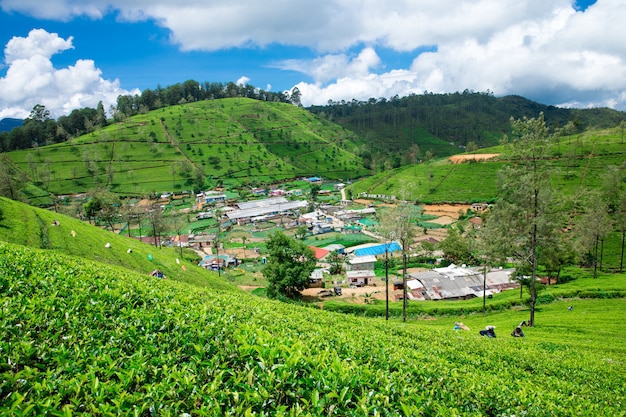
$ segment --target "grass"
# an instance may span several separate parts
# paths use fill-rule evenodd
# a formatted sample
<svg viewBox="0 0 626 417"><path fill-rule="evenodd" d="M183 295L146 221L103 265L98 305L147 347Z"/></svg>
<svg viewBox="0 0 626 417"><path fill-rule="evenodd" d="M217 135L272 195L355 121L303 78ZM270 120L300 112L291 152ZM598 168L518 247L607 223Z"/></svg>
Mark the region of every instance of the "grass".
<svg viewBox="0 0 626 417"><path fill-rule="evenodd" d="M421 203L437 203L448 202L455 203L494 202L497 198L497 173L504 166L505 162L496 158L488 161L453 164L445 158L415 165L405 166L389 172L384 172L359 181L352 185L355 195L363 192L371 194L380 194L417 201ZM560 138L552 146L553 159L547 162L553 170L552 181L554 187L569 195L586 188L591 189L601 187L604 175L608 166L620 166L626 158L620 128L602 130L593 130L580 134ZM480 149L481 153L499 153L505 158L506 148L502 146Z"/></svg>

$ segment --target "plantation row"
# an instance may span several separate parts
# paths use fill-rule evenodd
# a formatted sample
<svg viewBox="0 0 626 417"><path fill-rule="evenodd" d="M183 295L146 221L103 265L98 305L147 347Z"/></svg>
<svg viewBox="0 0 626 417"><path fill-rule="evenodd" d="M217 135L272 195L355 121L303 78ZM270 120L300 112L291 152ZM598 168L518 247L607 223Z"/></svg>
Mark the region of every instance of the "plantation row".
<svg viewBox="0 0 626 417"><path fill-rule="evenodd" d="M266 300L232 292L227 293L139 275L120 268L0 242L0 351L4 359L0 364L0 415L71 415L79 412L100 415L283 415L337 416L394 415L482 416L487 415L624 415L623 350L605 351L600 355L587 348L573 348L566 345L534 343L531 339L483 339L474 332L459 334L412 324L388 323L381 320L352 317Z"/></svg>
<svg viewBox="0 0 626 417"><path fill-rule="evenodd" d="M264 103L250 99L232 98L223 100L203 101L154 110L146 114L141 114L63 143L8 153L9 157L41 187L55 194L65 194L88 190L100 186L105 186L116 192L140 194L193 188L199 190L215 186L215 180L235 186L272 182L303 176L321 175L330 178L352 178L364 175L366 170L360 157L356 152L355 135L313 115L301 108L286 103Z"/></svg>

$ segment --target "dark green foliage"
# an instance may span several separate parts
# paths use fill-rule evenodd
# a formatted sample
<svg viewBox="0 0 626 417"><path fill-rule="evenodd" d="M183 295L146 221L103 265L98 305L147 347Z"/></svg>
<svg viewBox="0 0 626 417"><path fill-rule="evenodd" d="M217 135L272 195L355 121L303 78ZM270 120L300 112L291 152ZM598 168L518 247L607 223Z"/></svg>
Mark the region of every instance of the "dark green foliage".
<svg viewBox="0 0 626 417"><path fill-rule="evenodd" d="M267 243L267 247L269 252L269 260L262 272L265 277L269 282L266 292L269 297L274 298L280 295L292 298L298 296L300 292L308 286L309 278L315 267L316 262L314 252L303 243L287 236L283 233L279 231L273 234Z"/></svg>
<svg viewBox="0 0 626 417"><path fill-rule="evenodd" d="M439 94L413 94L406 97L394 97L388 100L371 98L367 101L334 102L324 106L312 106L310 110L359 133L367 139L372 149L378 149L390 153L406 150L417 143L423 152L429 150L439 157L457 153L453 148L459 145L471 145L472 142L480 148L496 145L503 134L511 132L509 118L536 117L540 112L544 113L549 127L554 128L564 127L570 123L574 130L569 133L578 133L590 127L605 128L617 126L622 121L626 120L626 113L608 109L567 109L543 105L518 96L510 96L497 98L490 93L480 93L467 90L461 93ZM450 146L448 142L453 142L455 146Z"/></svg>

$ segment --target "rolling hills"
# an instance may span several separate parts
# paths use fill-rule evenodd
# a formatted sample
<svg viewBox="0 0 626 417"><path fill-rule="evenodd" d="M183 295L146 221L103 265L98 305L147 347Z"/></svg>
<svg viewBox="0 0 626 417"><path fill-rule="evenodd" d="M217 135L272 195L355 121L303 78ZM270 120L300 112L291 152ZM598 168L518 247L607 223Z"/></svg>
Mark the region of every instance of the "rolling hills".
<svg viewBox="0 0 626 417"><path fill-rule="evenodd" d="M138 195L171 191L195 189L199 190L220 185L235 187L243 184L256 186L304 176L320 176L332 179L358 178L366 173L359 155L359 137L294 105L276 102L264 102L243 98L227 98L216 100L208 100L163 108L140 114L63 143L7 153L9 157L42 188L57 195L82 192L99 187L106 187L115 193Z"/></svg>
<svg viewBox="0 0 626 417"><path fill-rule="evenodd" d="M333 102L323 106L312 106L311 111L363 136L372 152L397 152L401 154L417 143L423 153L429 150L439 157L457 153L455 148L473 143L482 148L497 145L502 136L511 132L510 118L534 118L543 112L549 127L553 129L566 127L576 134L588 129L602 129L614 127L626 122L626 113L607 108L579 109L560 108L541 104L519 96L496 97L490 93L466 91L446 94L423 93L400 97L373 99L367 101Z"/></svg>
<svg viewBox="0 0 626 417"><path fill-rule="evenodd" d="M59 214L0 198L0 351L6 359L0 363L0 415L157 415L161 416L268 415L318 416L415 415L447 416L530 415L623 416L626 393L622 378L626 353L621 326L626 316L623 275L600 275L594 281L582 270L573 282L552 287L541 294L536 327L525 329L526 339L511 338L507 333L527 315L525 300L513 300L518 294L497 293L491 301L502 308L484 315L472 314L479 302L411 305L408 323L360 316L380 311L380 304L351 315L258 298L237 290L214 274L196 267L190 254L176 261L179 253L171 248L155 248ZM497 326L497 339L480 338L477 330L487 325ZM471 332L455 332L451 327L459 318L472 327ZM154 268L162 269L169 279L161 280L147 275ZM578 144L562 142L565 152ZM608 132L606 141L613 143L615 134Z"/></svg>
<svg viewBox="0 0 626 417"><path fill-rule="evenodd" d="M453 202L462 203L483 202L494 202L497 197L497 174L506 162L505 148L501 146L481 149L479 153L502 155L486 160L472 160L472 154L466 154L470 159L463 163L456 163L446 158L429 161L379 173L371 177L355 182L352 186L355 195L362 193L386 195L424 203ZM609 166L621 166L626 159L626 144L621 128L617 127L612 129L590 130L577 134L558 137L552 145L552 158L548 163L553 171L552 181L555 188L564 191L568 196L584 189L597 189L602 185L603 177Z"/></svg>

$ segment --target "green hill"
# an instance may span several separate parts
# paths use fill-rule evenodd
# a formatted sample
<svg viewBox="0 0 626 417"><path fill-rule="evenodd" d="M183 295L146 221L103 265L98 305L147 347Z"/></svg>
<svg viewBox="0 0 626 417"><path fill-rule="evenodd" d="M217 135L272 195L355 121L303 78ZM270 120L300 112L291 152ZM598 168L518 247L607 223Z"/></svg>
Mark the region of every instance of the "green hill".
<svg viewBox="0 0 626 417"><path fill-rule="evenodd" d="M380 173L374 176L356 182L352 185L355 197L358 193L379 194L414 200L424 203L455 202L469 203L474 202L494 202L497 197L496 179L498 171L503 167L506 149L500 146L482 149L478 153L498 154L503 156L483 161L472 161L461 163L454 163L447 158L402 167L398 169ZM554 170L552 181L555 187L570 195L579 190L598 188L602 186L603 176L609 166L620 166L626 159L626 144L621 127L609 129L586 131L582 133L558 138L552 149L553 158L548 163Z"/></svg>
<svg viewBox="0 0 626 417"><path fill-rule="evenodd" d="M489 415L544 415L624 416L623 366L626 356L621 329L626 309L624 299L574 300L574 311L569 311L564 301L541 306L541 325L525 330L526 339L514 339L507 334L519 321L520 312L515 311L468 318L472 332L453 332L454 317L435 322L406 324L348 316L165 280L157 280L129 270L45 251L0 242L0 303L1 307L0 346L5 359L0 364L0 413L4 415L243 415L335 415L339 416L396 415L480 416ZM498 339L482 339L476 332L486 324L497 325Z"/></svg>
<svg viewBox="0 0 626 417"><path fill-rule="evenodd" d="M164 247L159 249L128 237L109 232L73 218L47 210L41 209L0 197L0 208L4 217L0 220L0 240L30 247L42 249L119 266L138 273L147 275L156 269L162 270L168 279L185 282L199 286L208 286L225 290L237 290L233 286L218 278L217 274L198 267L199 257L193 252L185 250L181 258L177 248ZM109 249L104 246L110 244Z"/></svg>
<svg viewBox="0 0 626 417"><path fill-rule="evenodd" d="M202 189L220 184L232 187L243 185L260 185L305 176L319 176L332 179L355 178L366 173L359 153L357 136L294 105L276 102L264 102L243 97L201 101L159 109L137 115L67 142L8 153L9 157L41 187L55 194L68 194L82 192L104 185L115 193L136 195L181 190Z"/></svg>
<svg viewBox="0 0 626 417"><path fill-rule="evenodd" d="M323 106L312 106L309 110L362 135L373 152L381 152L386 155L397 153L399 158L414 145L418 145L423 153L429 151L440 157L458 153L458 147L468 145L471 141L481 148L496 145L502 136L511 132L510 118L537 117L542 111L549 128L561 128L569 124L577 133L592 128L612 128L626 121L626 113L606 108L588 109L568 109L540 104L519 96L496 97L491 94L466 91L461 93L439 94L425 93L387 99L371 99L365 102L356 101L331 103Z"/></svg>

